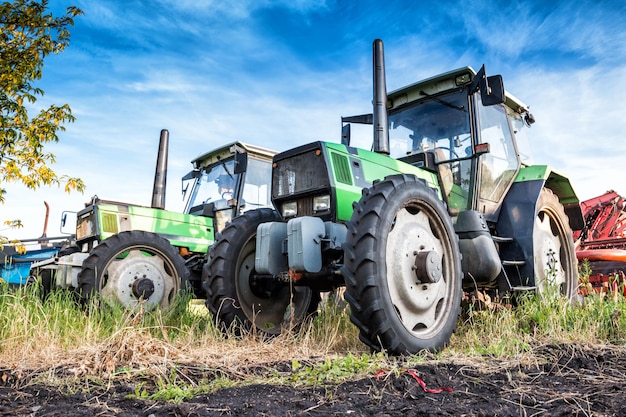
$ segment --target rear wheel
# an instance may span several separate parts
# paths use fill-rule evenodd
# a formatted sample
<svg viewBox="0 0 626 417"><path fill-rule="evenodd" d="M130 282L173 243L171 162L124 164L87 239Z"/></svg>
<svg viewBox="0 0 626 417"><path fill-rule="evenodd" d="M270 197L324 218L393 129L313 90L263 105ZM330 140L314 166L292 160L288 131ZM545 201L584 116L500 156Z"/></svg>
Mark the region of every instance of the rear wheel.
<svg viewBox="0 0 626 417"><path fill-rule="evenodd" d="M384 349L393 354L411 354L423 350L436 351L446 346L455 328L460 309L462 290L462 276L458 241L445 206L425 182L409 175L393 175L364 191L361 200L357 203L348 227L349 231L345 246L345 265L343 270L346 281L346 298L351 307L351 321L360 328L360 339L375 350Z"/></svg>
<svg viewBox="0 0 626 417"><path fill-rule="evenodd" d="M233 219L224 229L211 249L210 261L203 268L203 282L207 297L206 305L213 314L217 325L224 331L234 328L237 332L254 328L270 335L278 335L285 329L296 327L302 323L312 312L316 311L319 300L319 294L313 292L309 287L295 286L267 277L258 277L255 270L256 232L259 224L280 220L278 214L270 209L257 209L245 213Z"/></svg>
<svg viewBox="0 0 626 417"><path fill-rule="evenodd" d="M128 308L136 307L141 303L146 310L169 307L181 287L181 282L187 283L189 273L182 258L168 240L154 233L139 231L127 231L111 236L98 244L84 261L78 277L79 289L84 300L94 293L99 293L104 300L114 303L119 303Z"/></svg>
<svg viewBox="0 0 626 417"><path fill-rule="evenodd" d="M572 232L568 219L560 202L550 189L543 188L539 195L533 229L534 264L535 282L538 292L542 294L552 288L573 302L577 294L578 282L577 262Z"/></svg>

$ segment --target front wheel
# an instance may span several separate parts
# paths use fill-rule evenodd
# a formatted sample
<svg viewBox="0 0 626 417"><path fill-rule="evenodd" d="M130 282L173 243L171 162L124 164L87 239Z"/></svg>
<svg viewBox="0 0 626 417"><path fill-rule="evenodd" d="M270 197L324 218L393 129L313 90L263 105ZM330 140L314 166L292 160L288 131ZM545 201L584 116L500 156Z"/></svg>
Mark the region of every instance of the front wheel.
<svg viewBox="0 0 626 417"><path fill-rule="evenodd" d="M316 311L319 301L319 294L304 286L294 286L270 277L261 277L257 275L255 268L256 236L259 224L280 220L278 213L270 209L263 208L246 212L235 218L226 226L211 249L210 261L203 267L203 283L207 296L206 305L213 315L217 325L225 332L232 328L239 333L255 328L268 335L278 335L285 329L298 326L311 314Z"/></svg>
<svg viewBox="0 0 626 417"><path fill-rule="evenodd" d="M348 224L349 231L345 245L345 263L343 271L346 281L346 298L351 307L351 320L360 330L360 339L375 350L385 349L392 354L410 354L425 350L436 351L446 346L455 328L460 309L462 290L462 274L458 242L450 217L435 192L422 181L411 175L393 175L365 190Z"/></svg>
<svg viewBox="0 0 626 417"><path fill-rule="evenodd" d="M554 288L557 292L566 297L571 301L575 300L578 288L578 279L577 262L572 231L562 205L550 189L543 188L538 198L533 230L534 265L535 283L537 290L540 294L545 294L550 288Z"/></svg>
<svg viewBox="0 0 626 417"><path fill-rule="evenodd" d="M84 261L78 276L79 291L84 299L97 292L105 301L122 304L127 308L133 308L141 304L147 310L169 307L181 287L181 283L187 283L189 272L185 265L184 260L165 238L153 233L140 231L126 231L109 237L98 244Z"/></svg>

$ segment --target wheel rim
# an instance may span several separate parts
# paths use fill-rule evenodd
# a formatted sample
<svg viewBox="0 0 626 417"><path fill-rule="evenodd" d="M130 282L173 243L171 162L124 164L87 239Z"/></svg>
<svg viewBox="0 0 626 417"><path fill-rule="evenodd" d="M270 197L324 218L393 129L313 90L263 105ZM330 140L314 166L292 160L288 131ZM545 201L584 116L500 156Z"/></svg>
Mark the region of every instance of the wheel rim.
<svg viewBox="0 0 626 417"><path fill-rule="evenodd" d="M535 218L534 225L533 243L535 250L535 277L537 289L540 293L544 293L550 288L558 288L559 292L563 293L567 284L567 277L566 272L563 266L563 261L565 257L561 231L559 225L549 211L541 210Z"/></svg>
<svg viewBox="0 0 626 417"><path fill-rule="evenodd" d="M287 285L282 285L266 297L259 297L250 284L254 278L255 270L255 242L253 237L251 241L247 243L241 254L241 260L237 269L236 288L239 302L246 317L253 323L255 327L269 334L280 334L283 329L298 325L302 321L306 314L308 306L312 298L312 291L306 287L291 287Z"/></svg>
<svg viewBox="0 0 626 417"><path fill-rule="evenodd" d="M399 319L407 330L418 337L425 338L432 333L436 333L440 326L444 325L451 310L451 299L454 292L454 281L451 275L454 270L452 263L451 249L444 226L429 206L413 204L400 209L396 215L392 228L387 237L386 252L387 283L391 300ZM415 268L416 260L422 252L435 252L439 257L441 271L440 278L429 282L423 282L417 279Z"/></svg>
<svg viewBox="0 0 626 417"><path fill-rule="evenodd" d="M101 286L100 291L101 297L108 301L120 303L127 308L133 308L141 304L146 310L152 310L158 307L164 308L170 304L177 292L179 279L174 264L161 252L153 248L136 246L119 252L106 264L100 282Z"/></svg>

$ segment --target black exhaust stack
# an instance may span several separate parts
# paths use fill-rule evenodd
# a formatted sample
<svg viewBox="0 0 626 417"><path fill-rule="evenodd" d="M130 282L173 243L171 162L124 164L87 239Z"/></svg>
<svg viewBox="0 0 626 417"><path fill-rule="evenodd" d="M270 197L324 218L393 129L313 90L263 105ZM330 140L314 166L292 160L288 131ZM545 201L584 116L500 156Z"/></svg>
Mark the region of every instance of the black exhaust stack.
<svg viewBox="0 0 626 417"><path fill-rule="evenodd" d="M376 39L373 44L373 113L373 126L374 132L373 147L373 151L378 153L389 154L390 150L387 113L387 97L385 73L383 43L381 39Z"/></svg>
<svg viewBox="0 0 626 417"><path fill-rule="evenodd" d="M151 207L158 209L165 209L166 183L168 158L169 136L168 130L162 129L160 134L160 138L154 181Z"/></svg>

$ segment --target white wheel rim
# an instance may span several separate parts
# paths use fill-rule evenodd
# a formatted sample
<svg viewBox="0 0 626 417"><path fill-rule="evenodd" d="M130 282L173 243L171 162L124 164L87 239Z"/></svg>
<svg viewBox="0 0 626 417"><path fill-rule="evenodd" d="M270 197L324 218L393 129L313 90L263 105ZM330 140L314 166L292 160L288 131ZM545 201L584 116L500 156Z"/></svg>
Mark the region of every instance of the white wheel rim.
<svg viewBox="0 0 626 417"><path fill-rule="evenodd" d="M535 250L535 273L536 285L539 292L543 292L552 286L560 289L562 285L566 283L566 274L561 261L561 247L562 243L558 234L558 229L554 223L549 213L542 211L535 218L534 226L533 243ZM554 230L557 230L555 234Z"/></svg>
<svg viewBox="0 0 626 417"><path fill-rule="evenodd" d="M421 334L433 331L445 309L444 305L449 293L449 280L445 275L446 269L440 280L434 283L419 283L413 269L416 251L435 251L441 256L444 266L446 261L443 243L436 236L431 227L427 214L422 210L413 215L406 208L402 208L397 214L393 228L388 235L386 249L387 280L391 301L404 327L411 332Z"/></svg>
<svg viewBox="0 0 626 417"><path fill-rule="evenodd" d="M123 258L113 258L106 267L107 279L100 291L101 296L106 300L118 302L128 308L135 308L141 303L146 310L152 310L158 307L166 307L176 289L177 278L165 272L165 264L162 256L148 256L139 249L135 248L129 250L127 255ZM155 289L149 297L139 299L133 294L132 287L140 279L149 279Z"/></svg>

